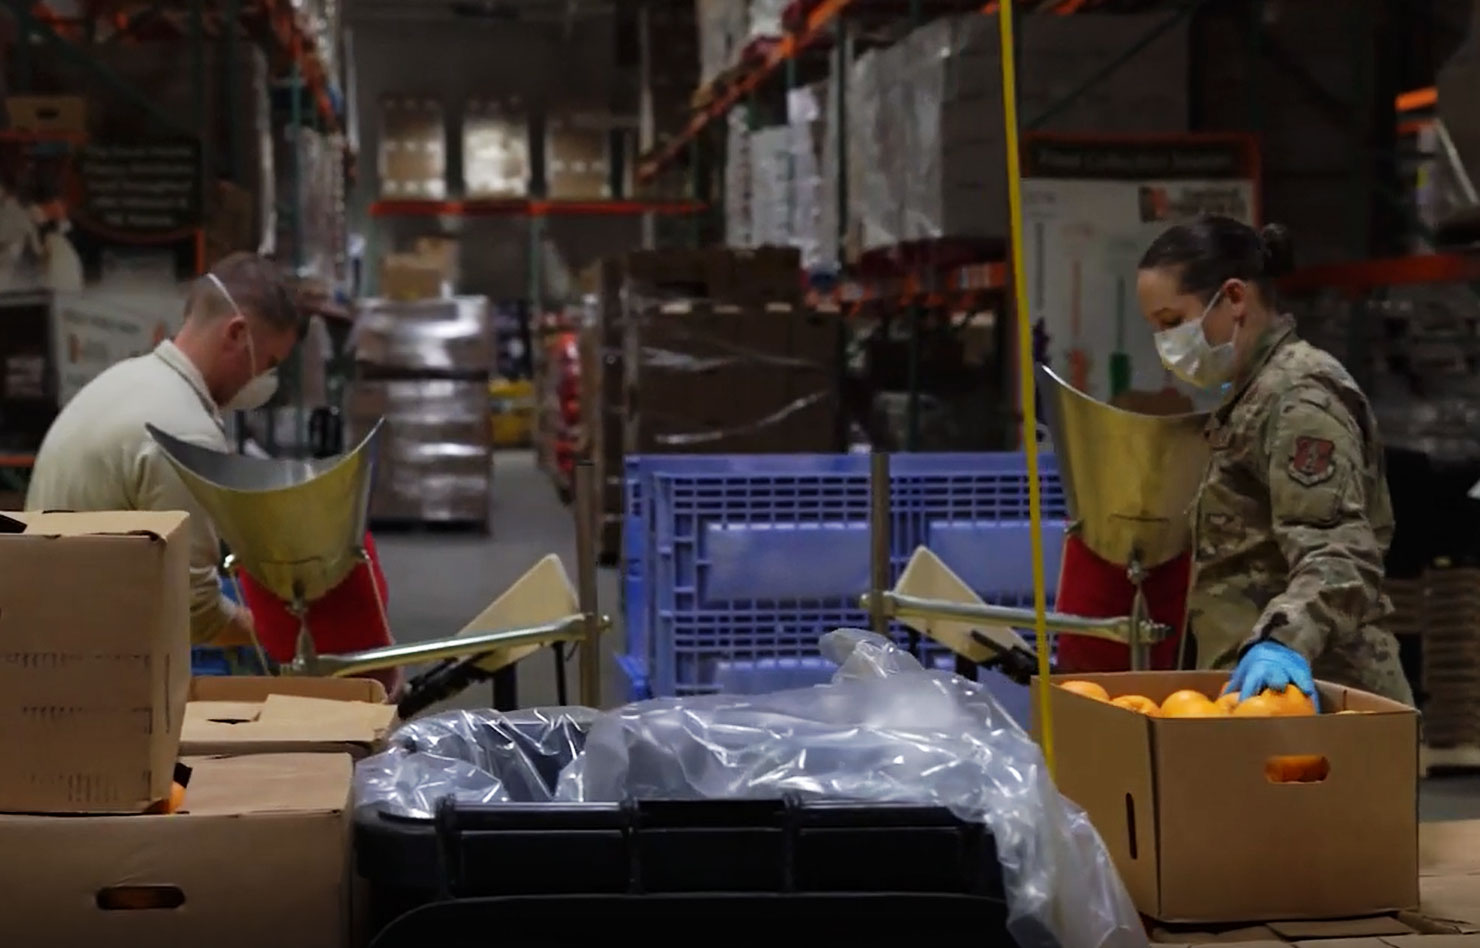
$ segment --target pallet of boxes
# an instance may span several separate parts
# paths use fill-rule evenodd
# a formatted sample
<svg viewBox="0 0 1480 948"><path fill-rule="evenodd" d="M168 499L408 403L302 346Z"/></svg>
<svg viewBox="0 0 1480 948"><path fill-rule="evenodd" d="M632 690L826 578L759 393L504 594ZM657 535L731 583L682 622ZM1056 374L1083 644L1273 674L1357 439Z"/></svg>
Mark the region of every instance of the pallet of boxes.
<svg viewBox="0 0 1480 948"><path fill-rule="evenodd" d="M586 281L596 299L583 332L583 410L587 455L594 461L603 488L599 537L602 557L610 563L619 555L623 506L623 458L649 454L754 454L835 452L842 444L839 394L842 354L841 316L808 308L802 300L799 255L793 248L713 249L693 251L644 251L601 262Z"/></svg>
<svg viewBox="0 0 1480 948"><path fill-rule="evenodd" d="M206 707L193 700L208 683L190 680L189 543L186 513L175 512L0 514L0 821L0 924L5 943L20 946L123 945L300 946L310 948L347 944L354 916L348 822L353 757L379 742L393 715L374 682L291 681L304 686L292 708L269 708L273 699L250 679L229 682L239 689Z"/></svg>
<svg viewBox="0 0 1480 948"><path fill-rule="evenodd" d="M490 307L486 297L446 295L455 246L424 240L413 253L388 255L383 263L380 298L359 300L356 317L355 370L346 398L351 441L364 437L379 420L384 419L369 512L374 524L383 528L434 525L489 530L493 470L492 433L489 423L489 384L496 355Z"/></svg>

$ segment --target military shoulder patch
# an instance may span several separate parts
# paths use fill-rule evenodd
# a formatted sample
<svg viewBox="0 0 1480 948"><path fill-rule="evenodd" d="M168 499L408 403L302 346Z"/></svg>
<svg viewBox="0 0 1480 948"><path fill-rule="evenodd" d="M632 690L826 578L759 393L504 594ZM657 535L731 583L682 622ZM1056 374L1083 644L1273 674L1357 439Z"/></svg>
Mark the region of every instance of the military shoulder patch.
<svg viewBox="0 0 1480 948"><path fill-rule="evenodd" d="M1331 440L1304 436L1298 436L1295 441L1287 467L1290 477L1298 483L1308 487L1316 486L1330 479L1335 474L1334 453L1334 444Z"/></svg>

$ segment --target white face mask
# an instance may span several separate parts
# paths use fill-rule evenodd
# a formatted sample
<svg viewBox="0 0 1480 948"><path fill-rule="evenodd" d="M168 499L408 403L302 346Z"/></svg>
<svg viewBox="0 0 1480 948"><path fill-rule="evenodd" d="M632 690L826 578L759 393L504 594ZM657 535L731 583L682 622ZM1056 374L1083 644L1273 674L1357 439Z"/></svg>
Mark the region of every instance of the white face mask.
<svg viewBox="0 0 1480 948"><path fill-rule="evenodd" d="M247 342L252 378L229 401L222 409L228 411L252 411L265 405L276 393L279 383L276 369L271 369L258 373L255 345L249 330ZM218 290L230 305L237 316L243 315L226 287L215 274L207 273L206 277Z"/></svg>
<svg viewBox="0 0 1480 948"><path fill-rule="evenodd" d="M1197 319L1154 333L1154 340L1159 355L1165 367L1180 379L1199 388L1210 389L1223 385L1231 379L1234 367L1235 351L1233 340L1216 346L1209 342L1203 330L1203 325L1207 315L1223 296L1221 287Z"/></svg>

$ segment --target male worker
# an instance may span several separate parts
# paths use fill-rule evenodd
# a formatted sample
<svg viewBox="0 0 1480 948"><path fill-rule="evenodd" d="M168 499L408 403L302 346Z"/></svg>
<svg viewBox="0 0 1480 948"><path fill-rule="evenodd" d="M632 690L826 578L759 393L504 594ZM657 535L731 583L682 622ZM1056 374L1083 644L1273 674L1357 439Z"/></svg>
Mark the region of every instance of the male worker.
<svg viewBox="0 0 1480 948"><path fill-rule="evenodd" d="M264 405L276 390L276 369L298 341L301 316L277 266L252 253L235 253L220 261L190 289L181 329L172 340L163 341L150 353L120 362L101 373L70 399L50 428L36 457L26 503L29 510L183 510L190 513L191 561L191 634L195 645L237 646L252 643L251 613L223 598L217 568L222 552L216 531L145 428L147 423L188 442L219 451L228 451L222 410L249 410Z"/></svg>

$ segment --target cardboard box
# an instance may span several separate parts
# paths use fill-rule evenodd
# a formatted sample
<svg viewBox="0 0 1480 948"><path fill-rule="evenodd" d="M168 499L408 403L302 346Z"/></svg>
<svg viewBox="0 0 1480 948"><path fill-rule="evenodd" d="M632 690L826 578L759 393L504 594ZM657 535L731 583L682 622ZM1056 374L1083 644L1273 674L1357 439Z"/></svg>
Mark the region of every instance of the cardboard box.
<svg viewBox="0 0 1480 948"><path fill-rule="evenodd" d="M85 136L87 131L87 115L86 100L79 96L57 95L20 95L6 97L6 107L10 130L47 135Z"/></svg>
<svg viewBox="0 0 1480 948"><path fill-rule="evenodd" d="M443 297L444 273L442 260L438 257L409 253L388 253L381 258L379 294L388 299L400 301L410 301Z"/></svg>
<svg viewBox="0 0 1480 948"><path fill-rule="evenodd" d="M259 677L198 677L191 682L181 739L181 754L238 756L248 754L315 752L344 753L358 759L378 750L395 723L396 707L386 704L385 688L377 680L358 678Z"/></svg>
<svg viewBox="0 0 1480 948"><path fill-rule="evenodd" d="M177 814L84 817L0 816L0 852L31 854L31 858L0 860L0 925L9 944L46 948L91 944L123 946L208 945L212 948L321 948L346 944L350 914L349 826L352 762L344 755L304 754L185 759L191 773L183 811Z"/></svg>
<svg viewBox="0 0 1480 948"><path fill-rule="evenodd" d="M0 534L0 735L0 812L137 813L169 794L189 680L189 540L184 512L102 512L94 513L9 513L0 518L0 528L23 527L25 531Z"/></svg>
<svg viewBox="0 0 1480 948"><path fill-rule="evenodd" d="M1140 912L1164 921L1205 923L1352 917L1413 908L1419 904L1417 796L1418 713L1413 709L1358 690L1322 683L1318 686L1324 711L1359 710L1368 714L1270 718L1180 719L1146 717L1060 689L1052 690L1057 786L1090 815ZM1228 680L1225 672L1163 672L1054 676L1055 682L1072 678L1100 682L1112 696L1140 694L1159 702L1185 687L1216 696ZM1317 783L1273 783L1264 776L1267 759L1284 755L1322 755L1329 763L1329 776Z"/></svg>
<svg viewBox="0 0 1480 948"><path fill-rule="evenodd" d="M436 266L441 270L444 282L453 284L457 283L461 244L459 239L439 236L420 236L414 241L414 252L417 257Z"/></svg>

